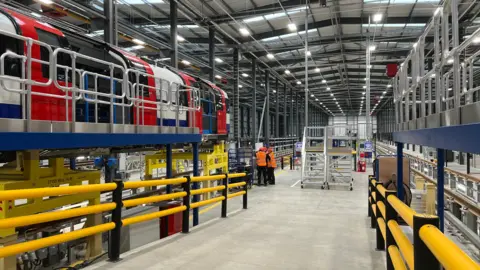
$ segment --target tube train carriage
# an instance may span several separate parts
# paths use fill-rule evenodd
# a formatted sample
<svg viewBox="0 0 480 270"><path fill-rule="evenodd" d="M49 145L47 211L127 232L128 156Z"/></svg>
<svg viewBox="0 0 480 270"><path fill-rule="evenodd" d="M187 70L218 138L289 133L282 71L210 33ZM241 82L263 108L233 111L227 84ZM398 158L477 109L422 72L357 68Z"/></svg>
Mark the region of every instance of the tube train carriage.
<svg viewBox="0 0 480 270"><path fill-rule="evenodd" d="M113 46L65 30L61 30L14 11L0 8L0 55L0 118L41 120L56 123L61 122L121 124L145 127L154 126L162 126L161 132L177 132L183 128L198 128L200 133L207 135L226 135L229 130L229 119L228 96L224 91L212 83L171 69L152 65L129 53ZM91 128L99 128L100 125L84 125ZM79 132L93 132L87 129Z"/></svg>

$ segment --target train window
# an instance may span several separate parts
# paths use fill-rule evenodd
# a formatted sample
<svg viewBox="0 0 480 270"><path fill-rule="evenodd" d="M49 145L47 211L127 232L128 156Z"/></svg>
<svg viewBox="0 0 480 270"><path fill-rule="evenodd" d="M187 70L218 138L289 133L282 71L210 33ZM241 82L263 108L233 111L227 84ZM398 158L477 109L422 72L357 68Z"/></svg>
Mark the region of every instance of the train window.
<svg viewBox="0 0 480 270"><path fill-rule="evenodd" d="M15 38L3 35L0 34L0 40L3 42L0 42L0 55L8 51L16 53L23 56L23 42ZM21 76L21 63L20 59L15 59L8 57L5 60L5 74L7 75L19 77Z"/></svg>
<svg viewBox="0 0 480 270"><path fill-rule="evenodd" d="M60 47L64 47L66 44L61 40L59 36L54 34L37 28L36 30L38 37L39 41L50 45L53 50ZM48 62L49 60L50 54L45 46L40 46L40 60ZM61 65L68 65L69 61L69 56L61 53L58 55L58 59L57 63ZM42 74L44 78L49 78L50 74L49 73L49 64L42 64ZM65 74L64 69L59 69L57 73L59 80L65 80Z"/></svg>
<svg viewBox="0 0 480 270"><path fill-rule="evenodd" d="M226 109L226 113L230 113L230 108L229 99L227 98L225 98Z"/></svg>
<svg viewBox="0 0 480 270"><path fill-rule="evenodd" d="M142 73L147 73L145 66L143 64L133 61L131 61L133 65L133 69L141 72ZM144 75L140 74L139 77L138 82L143 85L148 85L148 77ZM141 95L146 98L149 98L150 94L150 88L148 87L143 87L143 90ZM137 82L137 78L133 78L133 82Z"/></svg>

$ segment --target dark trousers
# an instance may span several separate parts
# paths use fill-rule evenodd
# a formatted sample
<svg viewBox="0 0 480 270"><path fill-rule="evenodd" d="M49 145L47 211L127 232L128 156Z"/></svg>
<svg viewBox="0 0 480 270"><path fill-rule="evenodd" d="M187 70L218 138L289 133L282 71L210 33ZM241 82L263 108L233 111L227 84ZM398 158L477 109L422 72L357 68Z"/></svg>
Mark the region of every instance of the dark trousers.
<svg viewBox="0 0 480 270"><path fill-rule="evenodd" d="M257 166L258 183L258 185L262 185L262 181L261 180L263 174L264 184L267 185L267 170L266 166Z"/></svg>
<svg viewBox="0 0 480 270"><path fill-rule="evenodd" d="M268 167L270 168L267 168L268 181L270 185L271 184L274 185L275 183L275 176L274 172L275 168Z"/></svg>

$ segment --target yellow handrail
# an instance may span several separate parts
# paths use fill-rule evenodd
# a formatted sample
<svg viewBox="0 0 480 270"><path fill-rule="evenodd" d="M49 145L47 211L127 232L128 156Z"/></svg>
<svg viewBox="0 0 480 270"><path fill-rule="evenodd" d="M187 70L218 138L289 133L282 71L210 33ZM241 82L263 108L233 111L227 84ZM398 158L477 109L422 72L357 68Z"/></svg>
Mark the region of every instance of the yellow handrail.
<svg viewBox="0 0 480 270"><path fill-rule="evenodd" d="M420 228L419 233L420 237L425 244L442 265L448 270L453 269L466 269L471 270L480 269L480 266L466 254L453 242L444 235L439 229L432 225L425 225Z"/></svg>
<svg viewBox="0 0 480 270"><path fill-rule="evenodd" d="M230 184L229 183L228 188L231 188L238 187L246 185L246 182L237 182L239 183Z"/></svg>
<svg viewBox="0 0 480 270"><path fill-rule="evenodd" d="M60 211L50 212L31 215L1 219L0 220L0 229L14 228L19 227L54 221L59 220L86 215L99 213L107 211L112 210L116 207L116 203L106 203L104 204L90 206L79 208Z"/></svg>
<svg viewBox="0 0 480 270"><path fill-rule="evenodd" d="M413 246L409 240L398 225L397 221L393 220L389 220L387 225L396 242L398 247L401 251L402 254L410 269L414 269L414 263Z"/></svg>
<svg viewBox="0 0 480 270"><path fill-rule="evenodd" d="M174 179L156 180L143 181L129 182L125 182L124 185L124 189L131 189L143 187L159 186L164 185L172 185L179 184L187 182L187 178L172 178Z"/></svg>
<svg viewBox="0 0 480 270"><path fill-rule="evenodd" d="M181 212L186 210L186 206L180 206L172 208L171 208L167 210L164 210L152 213L134 217L123 219L122 222L123 226L127 226L133 224L143 222L154 219L166 216L180 212Z"/></svg>
<svg viewBox="0 0 480 270"><path fill-rule="evenodd" d="M383 218L379 217L378 219L377 217L377 226L379 226L381 232L384 239L385 241L386 239L386 226L384 221Z"/></svg>
<svg viewBox="0 0 480 270"><path fill-rule="evenodd" d="M392 263L395 270L407 270L407 268L402 258L398 248L396 246L392 245L391 244L388 248L388 252L389 252ZM412 269L414 268L409 268Z"/></svg>
<svg viewBox="0 0 480 270"><path fill-rule="evenodd" d="M123 201L124 208L125 207L131 207L136 206L142 204L146 204L158 202L172 199L179 198L187 196L187 192L179 192L175 193L167 194L162 195L146 197L147 198L132 199Z"/></svg>
<svg viewBox="0 0 480 270"><path fill-rule="evenodd" d="M387 191L382 185L377 185L377 189L384 198L385 198L386 194L386 190Z"/></svg>
<svg viewBox="0 0 480 270"><path fill-rule="evenodd" d="M226 200L224 196L219 196L208 200L201 201L199 202L191 203L190 208L192 209L196 208L213 203L220 201Z"/></svg>
<svg viewBox="0 0 480 270"><path fill-rule="evenodd" d="M390 204L395 210L409 226L413 228L413 217L416 213L414 210L409 207L395 196L388 196L387 200Z"/></svg>
<svg viewBox="0 0 480 270"><path fill-rule="evenodd" d="M220 186L219 186L208 188L199 189L195 190L191 190L191 195L196 195L211 192L215 191L224 190L226 186L222 185Z"/></svg>
<svg viewBox="0 0 480 270"><path fill-rule="evenodd" d="M386 218L386 211L384 203L382 201L378 201L380 202L377 202L377 205L384 219Z"/></svg>
<svg viewBox="0 0 480 270"><path fill-rule="evenodd" d="M74 186L56 187L40 188L28 189L14 190L0 191L0 201L8 200L25 199L39 198L53 196L60 196L78 194L108 191L114 190L118 185L114 183L109 183L107 184L98 184L82 185Z"/></svg>
<svg viewBox="0 0 480 270"><path fill-rule="evenodd" d="M195 182L210 181L225 179L227 177L224 175L213 175L211 176L199 176L191 177L191 182Z"/></svg>
<svg viewBox="0 0 480 270"><path fill-rule="evenodd" d="M241 192L231 193L233 194L228 194L228 199L229 199L239 196L246 194L246 191L239 191Z"/></svg>
<svg viewBox="0 0 480 270"><path fill-rule="evenodd" d="M228 178L234 178L245 177L246 175L246 173L231 173L233 174L228 174Z"/></svg>
<svg viewBox="0 0 480 270"><path fill-rule="evenodd" d="M53 236L30 241L12 245L0 248L0 258L3 258L27 252L32 251L51 246L70 241L82 238L111 230L115 228L115 223L111 222L71 232L60 234Z"/></svg>

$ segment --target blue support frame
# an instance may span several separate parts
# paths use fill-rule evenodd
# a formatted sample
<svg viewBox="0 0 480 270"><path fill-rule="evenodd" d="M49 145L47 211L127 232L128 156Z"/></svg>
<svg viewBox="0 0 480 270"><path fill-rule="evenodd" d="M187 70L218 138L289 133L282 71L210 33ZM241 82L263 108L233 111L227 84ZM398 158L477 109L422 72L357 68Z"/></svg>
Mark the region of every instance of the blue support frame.
<svg viewBox="0 0 480 270"><path fill-rule="evenodd" d="M48 149L69 149L80 148L103 147L115 147L141 145L150 145L169 144L191 142L201 142L201 135L197 134L140 134L128 133L122 134L118 133L114 134L106 133L49 133L27 132L0 132L0 150L5 151Z"/></svg>
<svg viewBox="0 0 480 270"><path fill-rule="evenodd" d="M166 147L166 178L173 178L173 173L172 166L173 168L172 157L172 146L171 144L167 144ZM172 193L172 185L167 185L166 189L166 193L168 194Z"/></svg>
<svg viewBox="0 0 480 270"><path fill-rule="evenodd" d="M196 176L200 176L199 169L199 147L198 143L193 143L193 175ZM197 226L199 223L199 210L200 209L197 208L193 209L193 226ZM193 198L193 202L198 202L200 198L200 196L198 195L194 195ZM193 185L193 189L199 189L199 185L198 182L194 182Z"/></svg>
<svg viewBox="0 0 480 270"><path fill-rule="evenodd" d="M439 228L443 233L444 231L444 168L445 160L444 156L445 154L445 150L443 149L439 149L438 147L437 152L437 215L439 218Z"/></svg>
<svg viewBox="0 0 480 270"><path fill-rule="evenodd" d="M399 142L397 142L397 197L401 200L403 201L404 197L403 174L403 143Z"/></svg>

